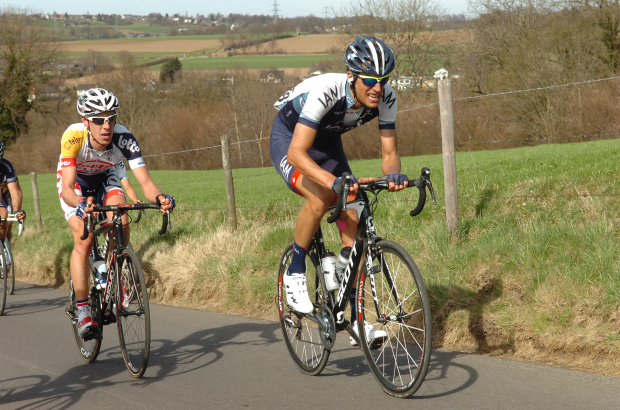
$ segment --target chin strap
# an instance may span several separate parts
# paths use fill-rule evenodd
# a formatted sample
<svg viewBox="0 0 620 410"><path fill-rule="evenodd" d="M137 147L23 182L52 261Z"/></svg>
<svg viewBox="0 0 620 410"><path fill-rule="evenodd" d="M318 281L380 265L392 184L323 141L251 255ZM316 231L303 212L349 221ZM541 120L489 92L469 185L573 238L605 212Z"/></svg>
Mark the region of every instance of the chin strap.
<svg viewBox="0 0 620 410"><path fill-rule="evenodd" d="M356 112L355 115L359 118L363 118L367 113L367 108L358 98L356 92L355 84L358 78L358 76L354 74L349 83L350 89L355 103L361 104L363 108L364 106L364 111L362 115L358 116Z"/></svg>

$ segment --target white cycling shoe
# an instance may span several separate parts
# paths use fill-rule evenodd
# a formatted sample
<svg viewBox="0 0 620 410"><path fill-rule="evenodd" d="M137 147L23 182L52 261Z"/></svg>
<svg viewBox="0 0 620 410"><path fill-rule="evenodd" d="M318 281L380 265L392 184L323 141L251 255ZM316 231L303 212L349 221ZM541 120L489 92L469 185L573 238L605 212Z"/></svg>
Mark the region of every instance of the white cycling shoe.
<svg viewBox="0 0 620 410"><path fill-rule="evenodd" d="M301 273L295 273L288 275L288 272L283 275L283 280L286 291L288 305L296 311L302 313L308 314L314 312L314 307L309 297L307 289L307 282L305 274Z"/></svg>
<svg viewBox="0 0 620 410"><path fill-rule="evenodd" d="M97 323L93 321L91 312L89 307L78 310L78 324L77 322L78 335L83 338L87 333L92 332L98 331Z"/></svg>
<svg viewBox="0 0 620 410"><path fill-rule="evenodd" d="M376 348L380 346L388 337L387 332L374 328L371 323L365 320L364 325L367 340L371 348ZM354 338L350 336L350 342L351 346L355 347L359 346L357 342ZM352 327L355 333L359 337L357 322L352 323Z"/></svg>

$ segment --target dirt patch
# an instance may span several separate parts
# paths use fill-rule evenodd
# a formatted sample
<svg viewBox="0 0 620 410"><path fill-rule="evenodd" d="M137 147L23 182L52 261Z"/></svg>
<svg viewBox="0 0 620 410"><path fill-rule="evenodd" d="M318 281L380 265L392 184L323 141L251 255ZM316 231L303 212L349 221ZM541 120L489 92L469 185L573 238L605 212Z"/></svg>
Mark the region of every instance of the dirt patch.
<svg viewBox="0 0 620 410"><path fill-rule="evenodd" d="M313 34L293 37L264 43L258 46L252 46L245 49L237 50L237 52L255 54L263 54L276 52L286 54L322 54L341 53L347 45L352 40L352 36L341 34ZM470 43L473 38L471 33L467 30L448 30L450 31L426 32L418 33L416 44L429 44L439 46L461 46ZM218 56L226 55L226 53L217 53Z"/></svg>
<svg viewBox="0 0 620 410"><path fill-rule="evenodd" d="M193 40L145 39L138 39L134 40L108 40L69 42L62 43L68 52L85 52L89 50L93 50L103 52L117 52L123 50L131 52L190 52L203 49L222 46L220 40Z"/></svg>

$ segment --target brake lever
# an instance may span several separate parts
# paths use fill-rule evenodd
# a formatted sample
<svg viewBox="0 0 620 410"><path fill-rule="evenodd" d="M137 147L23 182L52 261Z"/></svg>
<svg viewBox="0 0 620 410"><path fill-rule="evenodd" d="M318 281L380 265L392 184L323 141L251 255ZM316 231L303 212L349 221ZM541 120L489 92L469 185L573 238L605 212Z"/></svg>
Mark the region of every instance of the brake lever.
<svg viewBox="0 0 620 410"><path fill-rule="evenodd" d="M434 191L430 177L431 172L429 168L425 167L422 169L421 178L422 180L429 189L433 202L434 205L437 205L436 199Z"/></svg>
<svg viewBox="0 0 620 410"><path fill-rule="evenodd" d="M348 194L350 187L351 183L351 179L350 175L347 175L344 180L343 191L343 202L342 211L346 212L347 210L347 202Z"/></svg>

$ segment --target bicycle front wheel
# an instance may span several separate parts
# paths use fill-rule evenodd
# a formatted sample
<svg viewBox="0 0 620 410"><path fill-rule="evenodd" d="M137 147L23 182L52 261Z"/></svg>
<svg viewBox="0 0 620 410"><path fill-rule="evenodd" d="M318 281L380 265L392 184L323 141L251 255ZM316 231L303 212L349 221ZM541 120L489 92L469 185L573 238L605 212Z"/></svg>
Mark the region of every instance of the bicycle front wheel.
<svg viewBox="0 0 620 410"><path fill-rule="evenodd" d="M279 263L277 301L281 325L287 348L292 358L302 373L313 376L319 374L324 368L331 352L325 348L320 336L320 329L317 323L304 314L299 313L290 308L286 299L286 290L283 283L283 277L286 273L291 261L293 250L292 242L286 248ZM326 300L326 296L319 278L320 267L308 251L306 261L308 282L308 293L313 301L323 304Z"/></svg>
<svg viewBox="0 0 620 410"><path fill-rule="evenodd" d="M377 243L373 250L373 268L370 274L365 264L359 280L357 299L358 331L366 358L373 373L385 392L396 397L408 397L415 393L423 382L429 366L432 346L432 330L430 304L422 277L414 261L403 247L391 241L384 240Z"/></svg>
<svg viewBox="0 0 620 410"><path fill-rule="evenodd" d="M10 242L8 239L4 240L5 251L5 255L7 263L8 285L7 291L9 295L13 295L15 286L15 266L12 253Z"/></svg>
<svg viewBox="0 0 620 410"><path fill-rule="evenodd" d="M4 246L2 245L3 250L0 254L0 262L2 266L0 268L0 315L2 315L5 309L6 304L7 290L8 292L7 285L8 273L6 260L5 255Z"/></svg>
<svg viewBox="0 0 620 410"><path fill-rule="evenodd" d="M137 256L130 248L126 248L119 258L119 264L118 283L116 295L117 320L119 339L124 360L128 370L133 377L141 378L147 368L150 352L150 313L147 289L142 269Z"/></svg>

